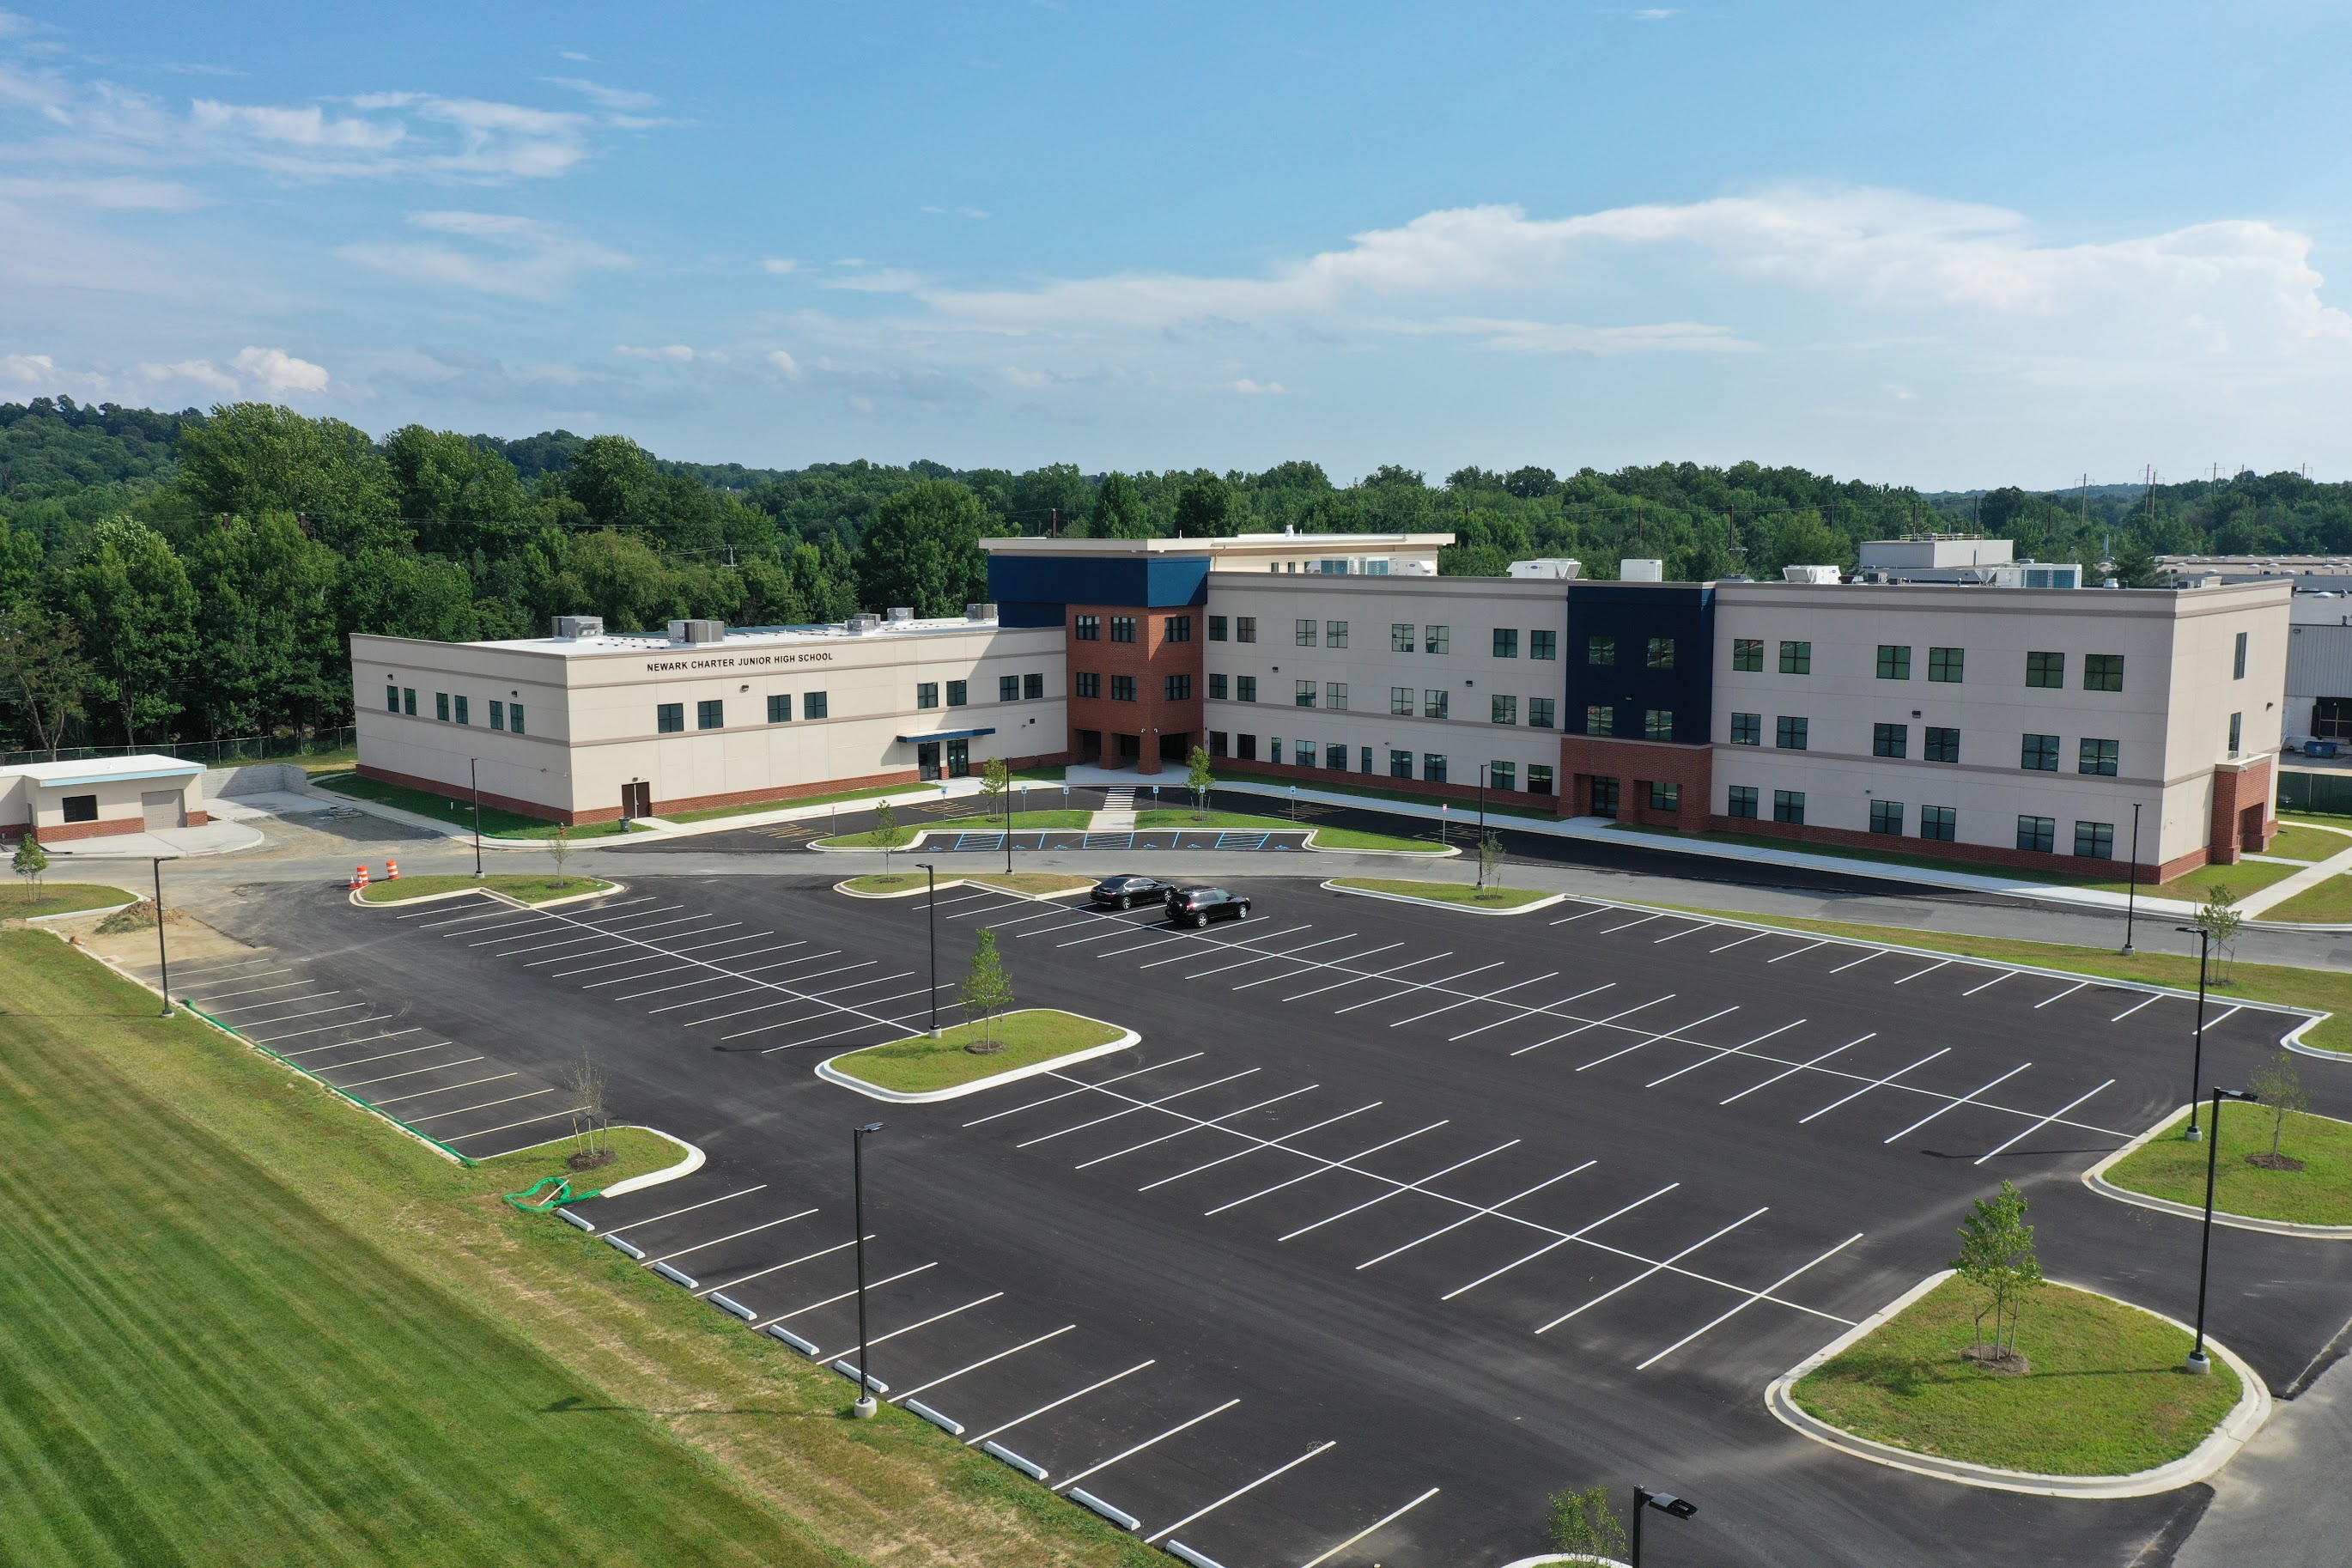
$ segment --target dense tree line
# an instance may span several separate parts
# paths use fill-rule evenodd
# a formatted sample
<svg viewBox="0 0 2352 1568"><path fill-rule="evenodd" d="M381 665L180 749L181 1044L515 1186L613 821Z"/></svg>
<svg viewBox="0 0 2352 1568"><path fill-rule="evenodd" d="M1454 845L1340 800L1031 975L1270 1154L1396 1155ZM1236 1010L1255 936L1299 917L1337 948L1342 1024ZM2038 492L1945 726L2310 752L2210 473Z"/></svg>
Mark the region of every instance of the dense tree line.
<svg viewBox="0 0 2352 1568"><path fill-rule="evenodd" d="M0 407L0 748L239 737L348 722L347 635L358 630L440 639L536 636L553 614L598 613L615 629L641 629L689 615L754 626L839 619L861 608L955 614L987 593L981 538L1013 532L1106 537L1218 536L1256 531L1453 531L1445 572L1496 574L1513 558L1569 554L1605 579L1628 557L1661 557L1673 578L1777 575L1785 563L1852 563L1858 542L1928 529L2006 534L2028 555L2152 583L2158 552L2352 552L2352 489L2288 474L2038 495L2015 489L1939 496L1760 465L1661 464L1614 472L1463 468L1440 481L1392 466L1341 485L1311 461L1262 470L1087 474L1069 463L1016 471L850 462L785 470L663 461L625 437L551 431L513 441L406 426L377 439L346 423L255 403L166 413L44 398Z"/></svg>

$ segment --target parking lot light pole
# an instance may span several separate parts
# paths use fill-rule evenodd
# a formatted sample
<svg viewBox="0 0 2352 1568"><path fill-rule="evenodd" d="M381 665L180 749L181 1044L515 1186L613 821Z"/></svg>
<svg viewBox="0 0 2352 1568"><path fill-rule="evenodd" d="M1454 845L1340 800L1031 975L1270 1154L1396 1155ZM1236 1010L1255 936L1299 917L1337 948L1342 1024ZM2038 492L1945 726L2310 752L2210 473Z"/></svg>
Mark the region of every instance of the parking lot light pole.
<svg viewBox="0 0 2352 1568"><path fill-rule="evenodd" d="M935 863L925 862L918 865L927 872L929 961L929 1036L934 1038L940 1037L941 1033L939 1017L939 988L937 961L936 887Z"/></svg>
<svg viewBox="0 0 2352 1568"><path fill-rule="evenodd" d="M161 1016L167 1019L174 1016L168 980L168 955L164 927L164 908L161 891L160 868L163 857L152 858L153 900L158 934L159 971L159 984L163 995Z"/></svg>
<svg viewBox="0 0 2352 1568"><path fill-rule="evenodd" d="M2259 1098L2252 1092L2226 1089L2217 1086L2211 1089L2212 1121L2209 1144L2208 1176L2201 1239L2195 1344L2182 1369L2192 1374L2209 1374L2211 1363L2205 1349L2205 1331L2208 1274L2214 1205L2220 1107L2224 1100L2255 1102Z"/></svg>
<svg viewBox="0 0 2352 1568"><path fill-rule="evenodd" d="M2186 1142L2196 1142L2203 1135L2199 1125L2199 1108L2195 1086L2201 1081L2201 1049L2206 1011L2210 931L2201 925L2175 928L2184 933L2197 935L2200 942L2199 981L2192 1058L2190 1117L2182 1136Z"/></svg>
<svg viewBox="0 0 2352 1568"><path fill-rule="evenodd" d="M2133 806L2133 819L2130 857L2127 871L2126 934L2120 954L2128 957L2135 952L2134 938L2137 874L2137 858L2139 850L2141 805L2136 802Z"/></svg>
<svg viewBox="0 0 2352 1568"><path fill-rule="evenodd" d="M478 759L469 758L469 783L472 799L473 847L475 862L473 875L478 879L483 876L481 834L479 815Z"/></svg>
<svg viewBox="0 0 2352 1568"><path fill-rule="evenodd" d="M864 1137L882 1130L883 1123L872 1122L853 1128L854 1233L856 1247L859 1391L852 1411L856 1419L870 1419L877 1413L868 1352L866 1299L866 1233L863 1218L862 1152Z"/></svg>
<svg viewBox="0 0 2352 1568"><path fill-rule="evenodd" d="M1645 1510L1653 1508L1677 1518L1688 1519L1697 1512L1696 1505L1672 1493L1654 1492L1638 1486L1634 1489L1635 1506L1633 1513L1630 1544L1630 1568L1640 1568L1642 1558L1643 1521Z"/></svg>

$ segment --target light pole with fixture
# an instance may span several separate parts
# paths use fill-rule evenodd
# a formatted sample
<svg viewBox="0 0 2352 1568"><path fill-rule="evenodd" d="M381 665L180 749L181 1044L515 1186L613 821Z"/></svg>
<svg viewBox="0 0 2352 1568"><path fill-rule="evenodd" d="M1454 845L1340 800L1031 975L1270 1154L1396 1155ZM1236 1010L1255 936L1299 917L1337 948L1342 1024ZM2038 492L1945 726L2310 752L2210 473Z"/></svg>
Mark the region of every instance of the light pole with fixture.
<svg viewBox="0 0 2352 1568"><path fill-rule="evenodd" d="M478 759L469 757L469 784L471 793L474 860L474 876L478 880L483 876L478 778Z"/></svg>
<svg viewBox="0 0 2352 1568"><path fill-rule="evenodd" d="M936 889L935 862L917 863L927 874L928 899L927 903L929 956L929 1036L938 1039L941 1033L939 1017L939 986L937 963Z"/></svg>
<svg viewBox="0 0 2352 1568"><path fill-rule="evenodd" d="M1698 1507L1687 1500L1670 1493L1654 1492L1638 1486L1634 1489L1635 1505L1632 1521L1630 1546L1630 1568L1640 1568L1642 1557L1643 1522L1644 1512L1653 1508L1676 1518L1686 1519L1696 1515Z"/></svg>
<svg viewBox="0 0 2352 1568"><path fill-rule="evenodd" d="M2201 1080L2201 1048L2205 1020L2208 987L2208 966L2211 932L2204 925L2176 927L2182 933L2198 935L2200 942L2199 982L2192 1057L2190 1117L2182 1136L2185 1141L2195 1142L2203 1135L2199 1124L2199 1106L2196 1087Z"/></svg>
<svg viewBox="0 0 2352 1568"><path fill-rule="evenodd" d="M859 1419L871 1419L878 1408L873 1394L874 1384L868 1356L866 1299L866 1233L863 1219L862 1147L865 1137L882 1130L883 1123L872 1122L853 1128L853 1199L856 1284L858 1345L858 1395L853 1406L853 1415Z"/></svg>
<svg viewBox="0 0 2352 1568"><path fill-rule="evenodd" d="M161 891L160 868L163 857L151 858L153 880L153 901L158 933L159 983L163 996L161 1017L168 1019L174 1016L168 982L168 954L164 926L164 908Z"/></svg>
<svg viewBox="0 0 2352 1568"><path fill-rule="evenodd" d="M2133 818L2130 859L2127 868L2126 935L2120 955L2129 956L2135 952L2134 938L2137 874L2137 858L2139 851L2141 805L2136 802L2133 806Z"/></svg>
<svg viewBox="0 0 2352 1568"><path fill-rule="evenodd" d="M2251 1092L2228 1089L2216 1086L2211 1089L2212 1121L2209 1140L2208 1175L2201 1240L2195 1343L2182 1369L2192 1374L2209 1374L2211 1363L2205 1349L2205 1326L2208 1275L2214 1206L2214 1192L2219 1138L2219 1111L2223 1100L2258 1103L2258 1096Z"/></svg>

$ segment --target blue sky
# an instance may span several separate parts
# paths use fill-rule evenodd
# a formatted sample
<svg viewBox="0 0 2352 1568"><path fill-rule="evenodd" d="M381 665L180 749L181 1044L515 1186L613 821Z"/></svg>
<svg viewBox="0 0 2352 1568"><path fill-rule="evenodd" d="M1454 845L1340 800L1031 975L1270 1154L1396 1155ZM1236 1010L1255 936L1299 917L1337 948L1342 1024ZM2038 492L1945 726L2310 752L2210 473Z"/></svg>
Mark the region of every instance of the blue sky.
<svg viewBox="0 0 2352 1568"><path fill-rule="evenodd" d="M1311 458L1344 479L1387 461L1425 469L1753 458L1937 488L2290 468L2352 475L2352 315L2347 13L2316 4L2130 5L1238 5L1002 0L956 5L480 5L373 7L126 5L0 18L0 398L50 393L167 406L267 396L382 431L409 421L515 436L551 426L628 432L666 456L782 466L832 458L1220 469Z"/></svg>

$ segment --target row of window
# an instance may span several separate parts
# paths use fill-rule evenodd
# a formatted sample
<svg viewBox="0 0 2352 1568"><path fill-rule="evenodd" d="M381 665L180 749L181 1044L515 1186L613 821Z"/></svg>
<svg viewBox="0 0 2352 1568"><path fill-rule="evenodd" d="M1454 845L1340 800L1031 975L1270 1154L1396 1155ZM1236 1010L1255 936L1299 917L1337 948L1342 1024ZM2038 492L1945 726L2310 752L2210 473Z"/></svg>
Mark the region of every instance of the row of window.
<svg viewBox="0 0 2352 1568"><path fill-rule="evenodd" d="M1010 701L1042 699L1045 693L1044 677L1040 672L1018 676L1007 675L999 677L998 701ZM919 682L916 687L916 706L919 709L938 709L940 705L940 682ZM969 683L961 679L945 682L946 707L964 707L969 701Z"/></svg>
<svg viewBox="0 0 2352 1568"><path fill-rule="evenodd" d="M1390 651L1451 655L1451 626L1409 623L1391 623ZM1349 620L1299 617L1294 619L1294 646L1340 648L1350 647L1351 624ZM1208 641L1254 643L1258 640L1255 616L1208 616ZM1526 633L1527 657L1532 660L1552 661L1558 659L1558 632L1535 628ZM1491 628L1491 647L1493 658L1518 658L1522 638L1519 628Z"/></svg>
<svg viewBox="0 0 2352 1568"><path fill-rule="evenodd" d="M1390 687L1390 715L1443 720L1450 718L1450 689ZM1294 680L1294 706L1347 711L1350 707L1349 682L1323 682L1300 678ZM1258 678L1212 673L1208 677L1207 695L1212 700L1258 701ZM1525 700L1526 723L1532 728L1553 728L1557 723L1557 699L1530 697ZM1513 726L1520 723L1521 700L1517 695L1489 694L1490 722ZM1170 677L1170 682L1185 682L1185 694L1189 695L1189 677Z"/></svg>
<svg viewBox="0 0 2352 1568"><path fill-rule="evenodd" d="M1674 720L1673 710L1647 709L1643 710L1642 738L1651 741L1669 741L1673 740ZM1585 711L1585 734L1596 736L1612 736L1618 733L1616 723L1617 709L1611 705L1589 705Z"/></svg>
<svg viewBox="0 0 2352 1568"><path fill-rule="evenodd" d="M2077 772L2086 774L2116 777L2119 771L2119 741L2087 737L2078 740ZM2031 771L2057 772L2061 766L2061 736L2028 732L2022 736L2020 767ZM1960 730L1949 727L1924 726L1920 759L1927 762L1957 763L1960 761ZM1882 722L1873 724L1873 756L1903 760L1909 756L1910 725ZM1809 750L1810 720L1802 716L1776 716L1776 749ZM1761 714L1735 712L1730 715L1729 742L1736 745L1761 745Z"/></svg>
<svg viewBox="0 0 2352 1568"><path fill-rule="evenodd" d="M1357 748L1358 767L1350 769L1350 748L1347 742L1321 742L1309 739L1289 740L1287 759L1292 766L1377 773L1375 748L1366 745ZM1387 748L1388 777L1435 783L1449 783L1449 761L1444 753L1418 753L1419 772L1416 775L1416 753L1408 750ZM1244 762L1259 760L1259 736L1212 731L1207 733L1212 758L1234 757ZM1486 788L1514 793L1520 789L1518 763L1510 760L1485 763ZM1555 769L1549 764L1528 764L1526 769L1525 793L1549 796L1554 791ZM1265 761L1275 763L1286 763L1286 738L1265 737Z"/></svg>
<svg viewBox="0 0 2352 1568"><path fill-rule="evenodd" d="M1163 699L1170 702L1188 700L1192 693L1191 674L1176 674L1163 677ZM1097 672L1078 672L1074 675L1074 694L1080 698L1101 698L1104 694L1103 676ZM1132 675L1112 675L1108 682L1110 700L1138 701L1138 678ZM1213 678L1213 683L1223 678Z"/></svg>
<svg viewBox="0 0 2352 1568"><path fill-rule="evenodd" d="M1589 666L1613 667L1618 664L1618 638L1612 635L1595 635L1587 637L1587 661ZM1675 638L1654 637L1646 639L1644 660L1646 668L1656 669L1672 669L1675 668Z"/></svg>
<svg viewBox="0 0 2352 1568"><path fill-rule="evenodd" d="M723 729L726 725L724 699L699 700L696 705L697 729L705 731ZM656 732L665 734L681 732L686 729L684 703L676 702L656 704ZM769 694L765 699L766 721L771 724L793 722L794 697L791 694ZM818 721L829 718L829 695L822 690L800 693L801 714L803 721Z"/></svg>
<svg viewBox="0 0 2352 1568"><path fill-rule="evenodd" d="M2022 813L2017 817L2016 847L2028 851L2056 854L2057 818ZM2092 858L2114 858L2114 824L2077 820L2074 826L2074 855ZM1924 805L1919 808L1917 837L1948 842L1957 840L1957 809L1949 806ZM1874 799L1869 805L1869 832L1899 837L1906 834L1906 802ZM1772 801L1772 821L1800 825L1805 822L1806 791L1775 790ZM1757 787L1734 785L1728 791L1727 816L1756 820L1760 817L1760 792Z"/></svg>
<svg viewBox="0 0 2352 1568"><path fill-rule="evenodd" d="M491 699L488 704L488 728L519 734L527 732L525 705ZM468 697L463 694L435 693L434 697L435 717L440 721L463 725L470 723L470 705ZM405 716L417 715L417 690L388 684L386 688L386 711Z"/></svg>
<svg viewBox="0 0 2352 1568"><path fill-rule="evenodd" d="M1162 641L1168 643L1183 643L1192 641L1192 616L1186 615L1162 617ZM1138 617L1131 616L1113 616L1108 617L1110 642L1134 644L1138 639ZM1104 616L1097 614L1080 614L1075 616L1074 636L1076 640L1102 641ZM1223 618L1212 616L1213 626Z"/></svg>
<svg viewBox="0 0 2352 1568"><path fill-rule="evenodd" d="M2114 692L2123 689L2124 656L2095 654L2082 658L2082 689ZM2048 651L2028 651L2025 683L2030 688L2061 689L2065 685L2066 653ZM1963 647L1928 647L1925 675L1929 682L1959 683L1965 680L1966 651ZM1912 678L1914 648L1906 645L1878 645L1874 675L1881 679L1907 680ZM1811 672L1812 645L1809 640L1781 640L1778 645L1778 673L1807 676ZM1733 638L1731 668L1738 672L1762 672L1765 667L1765 642L1759 638ZM2244 634L2240 634L2239 671L2242 677Z"/></svg>

